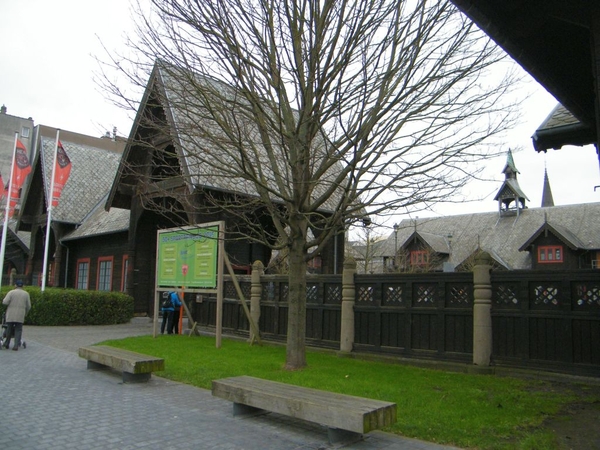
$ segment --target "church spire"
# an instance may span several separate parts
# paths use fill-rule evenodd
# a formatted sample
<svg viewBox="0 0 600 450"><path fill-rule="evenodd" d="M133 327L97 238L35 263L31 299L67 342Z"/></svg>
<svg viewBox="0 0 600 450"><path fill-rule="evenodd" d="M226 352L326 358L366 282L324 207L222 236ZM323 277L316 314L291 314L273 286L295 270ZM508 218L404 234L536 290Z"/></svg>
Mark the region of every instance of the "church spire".
<svg viewBox="0 0 600 450"><path fill-rule="evenodd" d="M547 170L545 167L544 182L543 189L541 206L544 207L553 207L554 203L551 189L547 172Z"/></svg>

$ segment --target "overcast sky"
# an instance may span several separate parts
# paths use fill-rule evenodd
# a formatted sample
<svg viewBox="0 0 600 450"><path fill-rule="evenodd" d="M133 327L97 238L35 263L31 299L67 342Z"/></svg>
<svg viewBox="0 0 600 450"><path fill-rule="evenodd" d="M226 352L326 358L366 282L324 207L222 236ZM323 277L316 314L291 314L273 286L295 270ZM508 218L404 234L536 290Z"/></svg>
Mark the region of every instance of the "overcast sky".
<svg viewBox="0 0 600 450"><path fill-rule="evenodd" d="M100 136L116 127L119 135L128 135L131 127L131 117L107 100L93 81L93 74L98 66L92 55L103 57L103 52L99 39L110 49L122 47L125 33L131 28L128 0L0 0L0 103L6 106L9 114L21 117L32 117L36 123L94 136ZM533 150L531 136L556 104L556 100L528 76L527 88L533 95L525 102L523 123L507 137L506 149L525 148L513 155L519 173L518 181L529 200L528 207L540 207L544 170L546 166L550 178L555 204L559 205L600 201L600 187L594 192L594 187L600 185L600 173L598 159L593 147L568 147L540 155ZM484 184L473 184L466 194L472 199L482 198L481 202L438 207L434 212L425 215L453 214L497 210L497 204L493 200L503 180L502 170L506 161L504 156L487 162L487 175L497 181Z"/></svg>

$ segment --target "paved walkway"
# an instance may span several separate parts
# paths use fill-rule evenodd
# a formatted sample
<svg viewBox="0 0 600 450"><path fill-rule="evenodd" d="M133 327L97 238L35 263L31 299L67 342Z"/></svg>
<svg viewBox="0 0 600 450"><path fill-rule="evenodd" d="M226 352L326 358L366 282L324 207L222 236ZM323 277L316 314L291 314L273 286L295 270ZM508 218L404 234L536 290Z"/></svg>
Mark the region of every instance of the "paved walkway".
<svg viewBox="0 0 600 450"><path fill-rule="evenodd" d="M3 417L0 423L0 448L4 450L23 449L31 450L44 449L134 449L299 450L336 448L327 443L327 432L324 427L274 414L245 418L233 418L231 402L212 397L210 391L167 380L153 375L149 383L123 384L119 373L86 370L86 361L77 356L77 348L104 340L152 333L152 324L146 319L134 319L131 324L88 327L41 327L25 326L23 334L28 347L17 352L0 350L0 405ZM351 449L420 450L441 450L449 448L380 432L372 432L362 441L346 447Z"/></svg>

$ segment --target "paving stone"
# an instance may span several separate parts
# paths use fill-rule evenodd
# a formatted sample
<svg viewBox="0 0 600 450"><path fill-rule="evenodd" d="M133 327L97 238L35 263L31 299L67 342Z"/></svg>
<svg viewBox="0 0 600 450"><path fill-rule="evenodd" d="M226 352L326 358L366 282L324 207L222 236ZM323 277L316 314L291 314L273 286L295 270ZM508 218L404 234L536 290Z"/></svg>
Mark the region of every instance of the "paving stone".
<svg viewBox="0 0 600 450"><path fill-rule="evenodd" d="M153 375L149 383L123 384L120 373L109 371L87 371L85 360L76 355L78 347L110 339L152 333L150 321L137 319L130 324L104 327L24 327L24 334L28 348L15 352L0 351L0 394L3 416L0 426L0 446L1 450L76 448L80 450L90 450L110 448L133 449L187 450L192 448L218 450L310 450L335 448L328 444L326 427L274 414L245 418L233 418L231 403L212 396L210 391L175 382ZM392 450L440 450L449 448L379 432L368 433L366 439L345 448L361 450L373 449Z"/></svg>

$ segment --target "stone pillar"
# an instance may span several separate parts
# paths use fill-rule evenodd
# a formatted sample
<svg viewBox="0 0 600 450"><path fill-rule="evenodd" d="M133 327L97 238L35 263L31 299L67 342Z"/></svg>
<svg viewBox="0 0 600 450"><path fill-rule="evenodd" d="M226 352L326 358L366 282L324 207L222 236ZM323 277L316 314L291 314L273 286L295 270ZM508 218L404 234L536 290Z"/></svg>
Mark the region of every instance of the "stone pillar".
<svg viewBox="0 0 600 450"><path fill-rule="evenodd" d="M10 269L10 273L9 286L13 286L15 285L17 272L15 268Z"/></svg>
<svg viewBox="0 0 600 450"><path fill-rule="evenodd" d="M492 304L491 299L492 295L490 269L491 271L491 256L486 252L481 252L475 259L475 265L473 269L474 291L473 330L473 364L479 366L490 366L492 350L492 329L491 308Z"/></svg>
<svg viewBox="0 0 600 450"><path fill-rule="evenodd" d="M260 315L260 302L262 295L262 290L261 277L264 273L264 265L259 259L252 264L251 283L250 313L252 319L258 331ZM250 342L252 342L260 336L255 336L251 326L250 329Z"/></svg>
<svg viewBox="0 0 600 450"><path fill-rule="evenodd" d="M355 299L355 291L354 276L356 272L356 262L351 256L344 261L342 279L342 295L341 318L340 352L344 353L348 353L352 352L353 348L355 329L354 311Z"/></svg>

